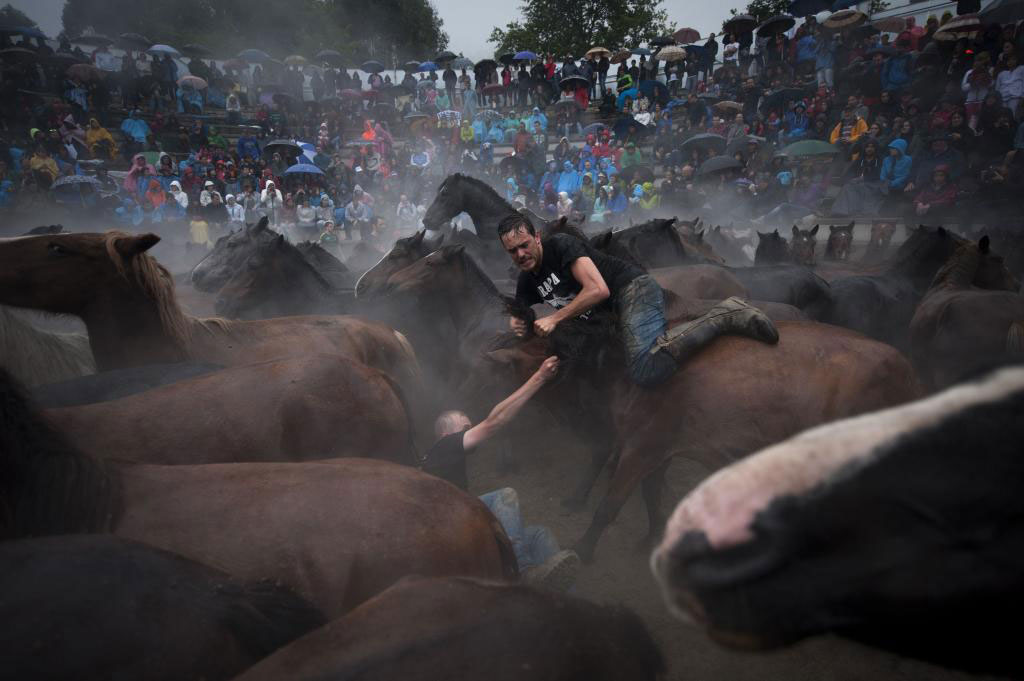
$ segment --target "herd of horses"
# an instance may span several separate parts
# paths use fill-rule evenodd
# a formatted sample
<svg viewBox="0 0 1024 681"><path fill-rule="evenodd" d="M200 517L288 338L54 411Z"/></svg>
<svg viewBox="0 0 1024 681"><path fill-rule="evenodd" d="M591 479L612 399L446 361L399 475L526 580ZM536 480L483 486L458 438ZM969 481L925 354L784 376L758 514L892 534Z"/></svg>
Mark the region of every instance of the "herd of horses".
<svg viewBox="0 0 1024 681"><path fill-rule="evenodd" d="M174 277L147 252L160 240L153 234L44 232L0 241L0 535L1 588L0 606L33 609L34 619L15 635L0 635L5 660L26 640L49 640L56 620L95 621L90 650L67 656L15 655L19 676L46 678L123 674L124 678L180 678L182 659L204 661L189 674L217 678L314 678L360 670L362 678L494 676L502 662L533 665L538 678L655 678L664 671L658 650L636 616L569 597L542 596L519 584L515 557L504 530L477 499L416 469L441 409L462 408L478 419L555 353L564 367L523 416L531 425L502 437L510 451L535 446L536 433L565 425L591 458L561 500L569 510L581 511L605 470L610 478L588 528L573 547L585 561L599 560L598 541L639 485L654 546L666 525L664 475L673 457L685 457L715 474L680 504L653 562L671 608L689 611L726 645L778 645L833 629L871 640L871 624L907 592L896 586L847 626L840 603L826 617L801 612L807 625L783 627L799 606L812 609L811 597L792 603L756 583L759 575L780 573L778 589L801 590L761 531L805 531L801 552L829 551L790 501L852 470L844 461L880 461L902 479L913 466L889 451L914 437L867 443L852 436L909 408L923 424L960 421L982 399L942 399L988 363L1015 361L1024 350L1024 303L1016 267L988 236L973 241L940 227L908 227L905 241L892 250L892 226L877 225L863 259L853 260L853 225L832 225L822 261L815 257L819 227L759 234L754 263L727 229L667 218L591 234L587 226L519 212L543 234L565 232L644 268L664 287L669 324L695 318L726 296L751 299L776 322L781 340L773 347L740 337L721 337L655 390L627 381L611 315L564 322L547 338L509 333L513 272L496 236L496 224L515 210L485 183L455 174L443 182L420 230L379 253L366 244L345 263L315 244L291 244L262 221L222 237L191 273L191 286L215 302L218 318L194 318L180 304ZM23 313L3 306L79 317L88 334L58 334L35 327ZM1020 400L1024 377L1004 370L977 388L989 400ZM927 659L939 659L909 637L874 642ZM64 580L124 574L77 593L74 580L48 593L46 579ZM990 668L972 659L940 659L966 667L1005 672L1003 657L993 656ZM470 214L477 232L450 229L445 224L461 212ZM121 585L154 609L143 623ZM830 521L850 502L816 499ZM128 641L137 654L103 654L111 640ZM1015 425L996 421L988 438L1013 438ZM914 616L925 622L921 608L942 608L942 598L921 598ZM188 598L164 598L158 585L170 581ZM196 627L193 612L232 612ZM865 478L878 482L876 469L862 464ZM832 467L804 464L831 455ZM914 507L936 523L931 505ZM766 610L749 612L746 596Z"/></svg>

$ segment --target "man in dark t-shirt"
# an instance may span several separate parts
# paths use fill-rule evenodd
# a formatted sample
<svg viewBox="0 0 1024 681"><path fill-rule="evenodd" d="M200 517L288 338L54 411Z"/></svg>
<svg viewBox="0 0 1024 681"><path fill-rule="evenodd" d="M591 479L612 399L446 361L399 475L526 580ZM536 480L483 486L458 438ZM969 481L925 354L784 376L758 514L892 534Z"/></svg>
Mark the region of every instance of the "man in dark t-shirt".
<svg viewBox="0 0 1024 681"><path fill-rule="evenodd" d="M765 314L736 297L724 300L702 316L669 329L665 317L663 291L657 283L639 267L600 252L572 235L555 234L542 241L530 222L517 213L499 222L498 232L504 247L521 271L517 283L516 300L526 306L543 302L555 308L555 313L534 321L534 331L541 336L549 335L562 320L587 317L596 306L614 305L632 380L640 386L654 386L668 379L679 365L718 336L729 333L743 335L772 344L778 341L778 332ZM527 321L513 317L509 325L516 334L524 335Z"/></svg>

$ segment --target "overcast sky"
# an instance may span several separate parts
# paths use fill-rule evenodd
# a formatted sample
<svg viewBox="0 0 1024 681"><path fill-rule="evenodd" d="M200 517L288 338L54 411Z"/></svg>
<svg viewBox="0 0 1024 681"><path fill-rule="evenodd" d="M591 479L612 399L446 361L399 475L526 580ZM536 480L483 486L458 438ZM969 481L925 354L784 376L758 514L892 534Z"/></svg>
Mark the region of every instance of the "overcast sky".
<svg viewBox="0 0 1024 681"><path fill-rule="evenodd" d="M519 16L519 0L433 0L444 22L444 27L450 37L450 46L453 51L460 52L475 60L492 55L492 46L485 41L494 26L502 26ZM704 37L709 31L719 32L721 23L728 15L728 8L746 3L739 0L665 0L664 6L669 15L669 19L681 27L687 26L698 29ZM50 36L54 36L61 31L61 12L64 4L63 0L0 0L11 4L25 12Z"/></svg>

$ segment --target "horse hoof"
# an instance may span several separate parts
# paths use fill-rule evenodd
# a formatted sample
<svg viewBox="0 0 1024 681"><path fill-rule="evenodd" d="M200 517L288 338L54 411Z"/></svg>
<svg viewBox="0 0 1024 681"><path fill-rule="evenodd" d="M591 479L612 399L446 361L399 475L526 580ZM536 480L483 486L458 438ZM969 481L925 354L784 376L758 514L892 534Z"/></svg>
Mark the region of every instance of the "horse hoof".
<svg viewBox="0 0 1024 681"><path fill-rule="evenodd" d="M570 511L577 512L585 509L586 505L586 499L578 496L571 496L561 500L561 507Z"/></svg>

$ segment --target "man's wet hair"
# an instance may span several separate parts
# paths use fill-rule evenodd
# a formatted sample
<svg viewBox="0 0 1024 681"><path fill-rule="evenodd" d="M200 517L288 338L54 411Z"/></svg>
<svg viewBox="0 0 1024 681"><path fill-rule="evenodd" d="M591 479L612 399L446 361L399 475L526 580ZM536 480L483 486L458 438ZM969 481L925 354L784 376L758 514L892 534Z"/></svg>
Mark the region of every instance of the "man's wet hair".
<svg viewBox="0 0 1024 681"><path fill-rule="evenodd" d="M532 237L537 234L531 222L525 216L515 213L503 218L499 223L497 229L499 239L503 238L506 234L513 233L520 228L524 228Z"/></svg>
<svg viewBox="0 0 1024 681"><path fill-rule="evenodd" d="M439 415L434 424L435 430L435 436L439 438L459 431L462 427L465 420L469 420L467 415L463 412L458 410L448 410Z"/></svg>

